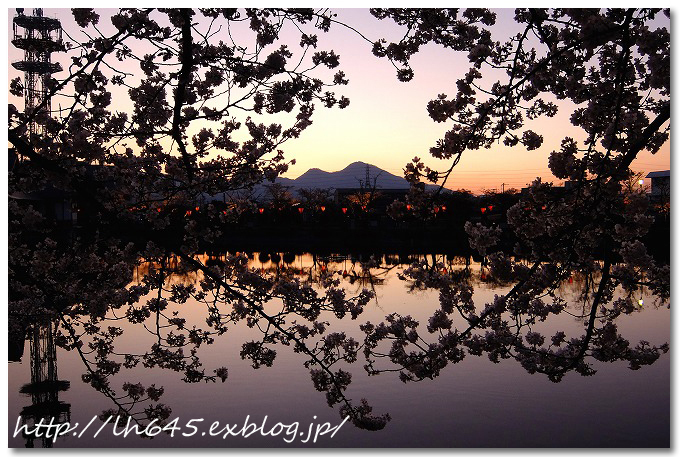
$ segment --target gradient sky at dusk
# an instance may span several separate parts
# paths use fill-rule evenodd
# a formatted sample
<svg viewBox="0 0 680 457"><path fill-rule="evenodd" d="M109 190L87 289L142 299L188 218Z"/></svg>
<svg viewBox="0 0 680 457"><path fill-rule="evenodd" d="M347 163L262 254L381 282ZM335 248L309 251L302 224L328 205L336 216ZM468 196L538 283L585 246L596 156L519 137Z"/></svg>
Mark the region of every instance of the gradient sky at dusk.
<svg viewBox="0 0 680 457"><path fill-rule="evenodd" d="M340 57L340 69L345 72L350 82L348 86L338 88L337 94L349 97L352 103L345 110L318 108L313 117L314 124L302 133L301 137L284 145L287 158L295 158L296 163L285 176L295 178L312 167L335 172L356 161L368 162L399 176L406 164L416 155L435 168L448 168L448 162L431 158L428 151L451 125L446 123L438 124L429 119L426 109L427 102L442 92L455 97L455 82L470 68L465 55L431 45L426 46L411 61L416 76L409 84L397 81L395 70L387 59L377 59L371 52L371 45L355 33L335 24L327 35L319 32L319 49L333 49ZM476 192L486 189L509 187L521 188L538 176L549 181L553 179L547 167L549 152L558 147L563 137L578 135L568 121L572 109L560 102L560 111L556 117L531 123L531 128L544 136L544 145L536 151L527 151L521 146L509 148L499 145L488 150L466 151L447 184L451 188L466 188ZM359 30L370 40L399 38L399 28L388 21L379 21L371 16L367 9L339 9L337 18ZM670 141L655 155L643 151L633 164L633 169L645 172L670 169ZM500 35L493 39L502 39L513 33L512 10L499 10L498 22L493 31ZM46 9L44 15L61 19L65 30L71 33L79 32L68 10ZM9 43L9 61L21 60L23 54ZM14 10L10 8L8 16L9 35L13 34L11 25ZM9 66L9 79L21 74ZM335 71L328 71L321 76L329 79ZM104 10L101 14L103 25L108 21ZM300 49L295 41L290 45L293 50ZM292 31L284 30L283 39ZM127 110L122 104L118 109Z"/></svg>

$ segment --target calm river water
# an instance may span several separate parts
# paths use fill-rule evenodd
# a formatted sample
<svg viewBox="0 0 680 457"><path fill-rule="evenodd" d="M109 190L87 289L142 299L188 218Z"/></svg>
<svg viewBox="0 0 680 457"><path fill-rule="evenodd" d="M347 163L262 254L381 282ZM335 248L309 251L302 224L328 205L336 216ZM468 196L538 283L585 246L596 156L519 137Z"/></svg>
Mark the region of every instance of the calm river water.
<svg viewBox="0 0 680 457"><path fill-rule="evenodd" d="M204 419L192 437L160 435L150 440L132 436L113 436L109 426L94 439L93 435L102 423L98 418L82 436L60 436L53 447L456 447L670 447L670 357L666 353L652 365L633 371L624 362L602 363L591 361L598 372L588 378L571 371L558 383L551 382L545 375L527 373L514 359L493 363L486 357L467 356L461 363L447 366L436 379L403 384L395 372L367 377L361 358L349 368L354 378L346 394L353 399L367 398L377 414L389 413L392 419L382 431L364 431L347 422L331 438L329 434L303 444L304 435L289 444L284 442L285 434L274 437L255 433L248 438L203 435L213 422L243 425L248 416L250 423L260 424L267 415L267 427L298 422L300 431L306 433L310 424L340 424L339 410L328 407L323 393L315 391L302 355L294 352L291 346L277 346L277 356L273 366L256 369L240 357L241 345L262 335L242 322L198 351L207 371L224 365L230 372L226 382L186 384L178 372L138 367L123 370L111 380L116 389L127 381L161 385L166 389L161 401L170 407L184 433L192 430L183 426L191 419ZM379 258L382 268L374 268L368 278L349 257L336 256L326 260L326 268L335 272L350 295L371 287L377 294L357 320L327 318L333 331L345 331L363 341L359 325L367 321L380 322L392 312L413 316L423 326L439 305L436 290L410 290L408 283L397 277L409 260L390 255ZM59 401L69 406L71 423L79 423L78 433L93 417L114 406L112 402L80 379L86 368L76 352L57 349L58 379L71 382L68 389L59 393ZM654 306L653 299L643 294L639 296L645 304L638 311L617 320L620 333L634 344L643 339L656 346L670 341L670 310L665 306ZM31 346L27 340L21 362L9 362L9 446L22 448L26 443L21 434L13 436L18 417L32 402L31 396L19 392L31 379ZM140 325L121 323L124 333L117 341L116 352L134 352L138 347L149 348L154 338ZM478 309L508 289L491 286L482 280L483 268L475 262L470 264ZM561 329L574 338L583 335L583 321L564 313L544 323L545 335ZM305 280L319 268L319 259L309 254L286 258L278 266L294 270ZM205 326L205 309L191 300L177 309L188 323ZM559 293L570 302L568 310L576 315L582 311L575 302L580 283L577 279ZM255 254L250 262L251 267L273 272L277 265ZM461 259L439 256L451 269L465 268ZM172 278L186 282L193 278Z"/></svg>

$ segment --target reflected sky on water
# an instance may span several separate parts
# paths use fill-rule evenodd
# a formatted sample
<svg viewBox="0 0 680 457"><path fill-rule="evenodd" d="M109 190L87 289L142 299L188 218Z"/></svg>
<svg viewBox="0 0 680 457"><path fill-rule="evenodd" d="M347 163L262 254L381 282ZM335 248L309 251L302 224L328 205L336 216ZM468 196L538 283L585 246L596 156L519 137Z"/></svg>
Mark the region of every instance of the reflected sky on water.
<svg viewBox="0 0 680 457"><path fill-rule="evenodd" d="M348 422L331 438L321 436L315 446L374 447L636 447L654 447L670 445L670 358L667 353L652 365L633 371L623 362L606 363L592 362L598 373L587 378L570 371L560 383L552 383L545 375L527 373L514 359L495 364L483 357L467 356L462 362L447 366L436 379L404 384L394 372L367 377L361 359L347 368L354 376L346 394L353 399L368 398L376 414L389 413L392 419L383 430L373 432L357 429ZM227 382L188 384L181 381L181 374L167 370L142 368L124 369L111 380L117 390L126 381L160 385L166 389L161 401L172 408L171 420L178 417L180 426L193 418L203 418L202 432L213 422L243 424L247 416L258 425L266 415L270 424L300 422L300 431L306 431L310 423L340 423L339 411L328 407L323 394L316 391L303 364L306 357L278 344L274 365L256 370L239 355L242 343L260 338L260 332L240 322L210 345L198 349L203 365L209 370L224 365L230 370ZM249 266L267 275L289 274L314 284L322 270L333 273L351 296L368 287L377 294L356 321L325 316L332 331L344 331L362 341L359 323L381 322L388 313L410 315L424 325L439 305L436 291L415 289L398 276L410 261L442 262L448 274L468 272L478 310L510 287L487 282L484 267L460 257L432 256L376 256L377 266L366 271L360 266L369 256L334 255L326 256L251 253ZM54 447L270 447L313 446L299 442L285 443L281 437L214 437L197 435L189 438L162 436L151 439L113 437L109 427L94 440L90 432L81 437L60 437ZM59 401L69 405L71 422L87 423L92 417L113 406L107 398L80 380L84 364L74 351L56 350L59 378L71 383L67 390L59 392ZM639 299L645 304L637 311L616 320L620 333L634 344L643 339L657 345L670 341L670 310L665 306L654 306L654 300L641 291ZM27 340L21 362L9 363L9 444L13 447L24 447L23 437L11 437L21 409L31 404L31 397L18 391L31 380L30 345ZM125 334L116 341L116 353L136 352L153 344L153 337L142 326L120 321ZM559 329L574 337L583 335L583 320L563 312L535 328L548 336ZM584 305L577 300L586 278L574 277L558 293L570 303L566 310L575 315L582 314ZM185 305L172 305L190 325L205 326L205 308L191 299ZM169 279L185 283L200 280L195 274ZM136 270L137 280L146 273L146 264ZM220 262L219 257L205 257L203 262ZM275 300L266 307L274 311L278 305Z"/></svg>

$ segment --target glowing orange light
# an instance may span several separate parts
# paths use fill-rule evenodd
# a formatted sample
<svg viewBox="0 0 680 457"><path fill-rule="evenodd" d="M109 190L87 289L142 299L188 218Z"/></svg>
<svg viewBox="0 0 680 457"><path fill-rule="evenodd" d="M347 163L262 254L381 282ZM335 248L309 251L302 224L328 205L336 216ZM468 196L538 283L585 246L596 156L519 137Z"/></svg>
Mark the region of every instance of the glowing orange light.
<svg viewBox="0 0 680 457"><path fill-rule="evenodd" d="M198 212L200 208L198 205L196 208L195 206L195 210Z"/></svg>
<svg viewBox="0 0 680 457"><path fill-rule="evenodd" d="M264 211L264 208L259 208L258 210L261 215Z"/></svg>
<svg viewBox="0 0 680 457"><path fill-rule="evenodd" d="M486 209L487 208L484 207L480 208L481 213L485 213Z"/></svg>
<svg viewBox="0 0 680 457"><path fill-rule="evenodd" d="M412 207L412 205L408 204L407 203L406 208L409 212L410 211Z"/></svg>
<svg viewBox="0 0 680 457"><path fill-rule="evenodd" d="M447 207L444 205L442 206L441 207L442 211L446 211Z"/></svg>
<svg viewBox="0 0 680 457"><path fill-rule="evenodd" d="M326 207L325 206L321 206L320 208L322 212L325 212Z"/></svg>
<svg viewBox="0 0 680 457"><path fill-rule="evenodd" d="M493 209L493 205L489 205L488 207L489 211L492 211Z"/></svg>
<svg viewBox="0 0 680 457"><path fill-rule="evenodd" d="M192 214L191 210L187 210L185 214L185 216L190 216Z"/></svg>
<svg viewBox="0 0 680 457"><path fill-rule="evenodd" d="M541 209L544 210L546 210L546 205L543 205Z"/></svg>
<svg viewBox="0 0 680 457"><path fill-rule="evenodd" d="M343 207L342 210L343 213L346 214L348 209L349 208Z"/></svg>

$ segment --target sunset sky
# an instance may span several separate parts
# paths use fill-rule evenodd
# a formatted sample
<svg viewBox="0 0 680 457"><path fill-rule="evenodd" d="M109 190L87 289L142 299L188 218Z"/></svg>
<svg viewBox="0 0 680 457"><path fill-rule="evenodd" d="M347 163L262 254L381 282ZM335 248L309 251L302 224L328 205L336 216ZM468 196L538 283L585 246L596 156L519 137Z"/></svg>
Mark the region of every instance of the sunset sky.
<svg viewBox="0 0 680 457"><path fill-rule="evenodd" d="M327 35L319 32L319 49L333 49L340 57L340 69L346 73L350 85L338 88L337 93L349 97L352 103L343 110L318 107L313 118L314 124L302 133L299 139L286 143L284 149L288 158L295 158L296 163L285 176L295 178L312 167L335 172L356 161L368 162L401 177L404 165L417 155L428 165L444 170L449 164L431 158L428 151L451 125L433 123L426 111L427 102L441 93L455 96L455 83L469 68L465 55L433 45L426 46L411 61L416 76L409 84L397 81L394 69L387 59L377 59L371 52L371 45L353 32L336 24ZM549 153L558 146L563 137L576 134L568 120L573 108L561 103L557 117L532 124L532 128L544 136L544 145L536 151L526 151L523 147L507 148L500 144L488 150L466 151L447 185L451 188L466 188L478 193L484 189L522 187L538 176L551 181L552 177L547 167ZM337 18L359 30L372 41L380 38L397 39L399 30L394 24L373 18L367 9L339 9ZM645 172L670 169L670 141L655 155L643 151L633 164L633 169ZM500 10L494 32L500 34L493 39L503 39L513 32L512 10ZM46 9L44 15L61 19L64 29L70 33L79 32L68 10ZM23 53L9 44L9 62L22 60ZM9 9L8 32L11 38L14 9ZM9 66L9 79L21 74ZM102 11L102 30L107 22L107 13Z"/></svg>

